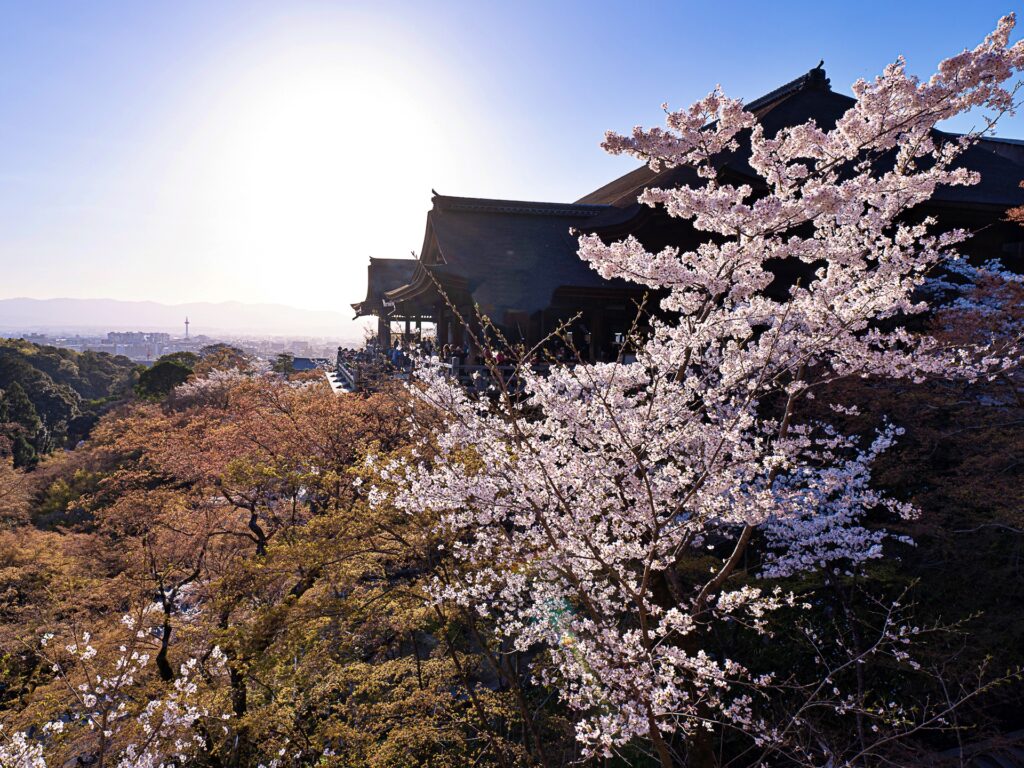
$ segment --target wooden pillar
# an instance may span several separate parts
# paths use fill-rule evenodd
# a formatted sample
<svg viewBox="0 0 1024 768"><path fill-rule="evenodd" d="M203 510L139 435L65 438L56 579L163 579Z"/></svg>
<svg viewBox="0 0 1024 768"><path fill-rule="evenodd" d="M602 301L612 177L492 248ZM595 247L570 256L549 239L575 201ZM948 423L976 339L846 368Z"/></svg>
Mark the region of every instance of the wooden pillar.
<svg viewBox="0 0 1024 768"><path fill-rule="evenodd" d="M451 326L451 333L452 343L457 346L461 346L464 342L465 339L464 328L461 322L459 322L457 318L453 318Z"/></svg>
<svg viewBox="0 0 1024 768"><path fill-rule="evenodd" d="M597 362L603 360L605 346L605 318L601 310L594 310L589 313L590 347L590 358L592 362Z"/></svg>
<svg viewBox="0 0 1024 768"><path fill-rule="evenodd" d="M437 344L442 345L449 343L449 319L447 313L447 309L444 304L438 303L435 308Z"/></svg>
<svg viewBox="0 0 1024 768"><path fill-rule="evenodd" d="M377 334L380 351L385 352L391 347L391 342L390 323L387 317L383 315L378 315L378 329Z"/></svg>
<svg viewBox="0 0 1024 768"><path fill-rule="evenodd" d="M481 341L482 331L478 317L474 309L471 309L468 314L464 314L468 328L467 340L469 344L469 356L467 359L467 364L472 365L479 365L482 361L482 355L483 351L477 346L477 342Z"/></svg>

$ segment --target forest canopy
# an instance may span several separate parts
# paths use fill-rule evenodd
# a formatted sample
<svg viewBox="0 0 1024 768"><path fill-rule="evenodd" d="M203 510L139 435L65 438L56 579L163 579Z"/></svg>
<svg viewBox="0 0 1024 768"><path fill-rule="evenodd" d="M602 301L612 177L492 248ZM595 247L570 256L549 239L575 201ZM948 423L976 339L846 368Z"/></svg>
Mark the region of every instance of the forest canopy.
<svg viewBox="0 0 1024 768"><path fill-rule="evenodd" d="M59 448L74 444L86 436L102 411L111 403L128 395L138 376L138 366L126 357L91 351L79 352L52 346L43 346L18 339L0 339L0 455L14 455L18 466L31 466L43 455Z"/></svg>
<svg viewBox="0 0 1024 768"><path fill-rule="evenodd" d="M455 557L463 537L443 531L431 512L413 515L373 501L374 488L388 488L386 465L412 452L411 434L434 425L439 415L412 403L402 388L339 396L315 377L209 372L158 404L136 399L104 415L87 441L73 451L57 451L29 474L0 466L0 719L7 734L29 734L25 749L43 743L52 763L120 752L139 742L161 754L181 748L189 765L569 766L582 758L574 732L579 719L537 675L551 662L541 648L517 649L474 605L427 599L440 585L455 588L473 577ZM918 545L896 545L891 558L856 575L779 582L814 603L812 608L767 618L774 640L767 646L739 623L717 639L716 654L756 648L765 669L784 662L797 680L815 672L814 652L798 628L861 643L880 627L878 607L886 598L901 597L914 624L929 630L915 641L915 657L926 669L943 668L943 685L970 687L987 663L986 684L1024 661L1024 585L1018 564L1020 545L1022 469L1015 460L1024 410L1007 384L897 386L865 381L844 394L865 407L848 426L866 431L881 412L909 425L906 435L878 466L879 483L929 514L902 527ZM956 713L957 731L924 732L886 752L888 760L905 765L954 747L959 739L980 740L1019 721L1024 688L1011 682L989 688ZM929 674L899 669L882 657L865 664L861 682L908 706L942 692ZM851 739L850 720L807 713L820 738ZM655 765L642 750L626 749L617 765ZM147 743L144 718L165 723ZM124 680L111 675L127 662L135 666ZM92 684L98 674L110 684L102 694ZM721 749L742 749L726 732ZM51 722L63 723L60 732L36 730ZM88 722L107 722L103 739Z"/></svg>

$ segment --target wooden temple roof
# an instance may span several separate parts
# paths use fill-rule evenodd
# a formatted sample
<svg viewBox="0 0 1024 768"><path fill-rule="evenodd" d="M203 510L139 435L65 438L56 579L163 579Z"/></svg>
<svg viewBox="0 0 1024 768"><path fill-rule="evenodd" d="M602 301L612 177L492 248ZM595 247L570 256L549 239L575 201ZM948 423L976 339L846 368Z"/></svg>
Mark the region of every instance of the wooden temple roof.
<svg viewBox="0 0 1024 768"><path fill-rule="evenodd" d="M579 258L577 240L573 232L608 210L604 205L564 204L454 197L434 195L432 210L428 213L426 233L417 269L410 284L386 294L389 301L439 301L438 286L454 301L470 299L499 324L508 313L533 313L551 306L555 292L560 289L595 292L633 290L637 288L622 281L604 279Z"/></svg>
<svg viewBox="0 0 1024 768"><path fill-rule="evenodd" d="M378 314L384 310L385 293L406 284L411 281L417 264L416 259L375 258L371 256L368 267L367 290L365 300L351 304L356 313L356 317L373 314Z"/></svg>
<svg viewBox="0 0 1024 768"><path fill-rule="evenodd" d="M701 184L700 180L690 168L669 168L656 172L644 165L569 204L442 196L435 193L419 259L371 259L367 298L354 306L358 314L381 313L386 305L401 303L407 309L427 316L444 296L461 306L474 302L499 325L512 315L530 314L550 306L556 294L620 299L642 292L638 285L604 279L578 257L575 231L596 232L611 238L638 232L659 213L636 202L644 188ZM1024 191L1018 186L1024 177L1024 142L987 137L967 150L957 162L981 173L981 183L970 187L939 188L928 206L983 213L997 221L1008 206L1024 205ZM854 104L854 98L832 91L822 65L746 105L758 117L769 137L783 128L814 119L820 127L829 128ZM739 149L722 159L725 174L760 189L764 185L748 164L749 141L740 136ZM667 244L685 236L688 223L673 220L675 229L665 235Z"/></svg>
<svg viewBox="0 0 1024 768"><path fill-rule="evenodd" d="M1024 192L1019 185L1024 178L1024 144L1015 140L986 137L966 150L957 163L981 173L981 183L968 187L939 187L931 200L938 205L965 205L1003 208L1024 204ZM854 98L833 91L823 69L818 67L773 91L746 104L746 108L756 114L769 138L782 128L797 125L812 119L822 128L832 129L837 121L855 102ZM620 209L636 210L641 205L635 201L639 194L647 187L667 188L700 182L691 168L667 168L656 173L645 164L579 199L577 203L607 205ZM748 163L749 142L740 137L740 148L725 159L723 167L739 176L758 182L758 177ZM938 137L955 135L936 131Z"/></svg>

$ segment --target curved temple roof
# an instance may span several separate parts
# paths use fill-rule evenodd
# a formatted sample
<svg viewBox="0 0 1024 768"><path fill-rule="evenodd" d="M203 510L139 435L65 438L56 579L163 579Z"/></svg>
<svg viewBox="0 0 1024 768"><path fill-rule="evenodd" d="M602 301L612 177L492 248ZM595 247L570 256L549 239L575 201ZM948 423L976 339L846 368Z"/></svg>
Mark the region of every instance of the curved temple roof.
<svg viewBox="0 0 1024 768"><path fill-rule="evenodd" d="M351 304L356 313L356 317L373 314L377 314L383 311L386 292L406 284L411 280L417 263L415 259L399 259L377 258L371 257L368 266L367 295L364 301Z"/></svg>
<svg viewBox="0 0 1024 768"><path fill-rule="evenodd" d="M533 313L551 305L555 292L562 288L593 290L630 290L628 283L604 279L579 258L574 231L607 210L607 206L464 198L435 195L433 208L428 214L427 229L418 269L410 284L386 294L389 301L411 300L443 289L450 296L468 293L484 312L500 323L507 312Z"/></svg>
<svg viewBox="0 0 1024 768"><path fill-rule="evenodd" d="M558 289L575 289L590 297L620 298L643 290L624 281L603 279L578 257L575 230L604 232L612 236L634 231L642 219L653 212L636 201L643 189L702 183L691 169L680 167L653 171L645 164L570 204L453 197L434 194L420 259L371 259L367 299L353 306L359 314L380 313L393 302L407 302L424 310L442 300L441 292L461 303L473 301L499 325L508 314L532 313L550 306ZM981 173L981 183L971 187L939 188L929 205L987 211L986 216L1001 217L1005 207L1024 204L1024 191L1018 186L1024 177L1024 144L1012 140L987 138L970 147L958 162ZM745 106L757 114L769 137L782 128L813 120L828 129L855 103L853 98L833 91L821 65ZM739 149L723 160L725 171L762 187L748 161L749 143L740 142Z"/></svg>
<svg viewBox="0 0 1024 768"><path fill-rule="evenodd" d="M1024 177L1024 148L1016 140L986 137L965 151L958 163L981 173L981 183L968 187L940 187L932 198L935 203L1005 207L1024 204L1024 191L1018 186ZM745 108L755 113L769 138L782 128L801 124L812 118L821 128L832 129L842 115L856 103L852 97L833 91L823 69L820 65L796 79L746 104ZM677 185L699 183L696 175L689 167L668 168L656 173L645 165L578 199L577 203L609 205L618 208L632 208L639 205L635 199L647 187L670 188ZM723 167L739 175L758 179L746 160L750 145L741 139L739 150L726 160ZM936 132L938 136L952 137L956 134Z"/></svg>

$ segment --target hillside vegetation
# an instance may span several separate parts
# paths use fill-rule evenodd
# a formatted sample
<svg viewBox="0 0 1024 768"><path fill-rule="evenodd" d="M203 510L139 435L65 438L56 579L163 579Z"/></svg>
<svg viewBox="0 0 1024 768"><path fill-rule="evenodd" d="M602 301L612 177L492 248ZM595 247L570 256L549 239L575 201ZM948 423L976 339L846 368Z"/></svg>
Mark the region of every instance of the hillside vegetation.
<svg viewBox="0 0 1024 768"><path fill-rule="evenodd" d="M79 352L12 339L0 339L0 453L13 453L17 466L33 466L40 456L62 447L73 445L86 436L106 407L128 395L137 378L137 366L126 357L97 352Z"/></svg>
<svg viewBox="0 0 1024 768"><path fill-rule="evenodd" d="M434 514L411 515L372 499L390 484L388 462L410 454L413 428L428 428L437 415L386 385L378 394L334 396L319 377L243 373L231 361L193 377L161 401L135 399L102 416L86 442L74 451L56 452L28 474L0 464L0 719L8 730L40 735L55 764L116 752L136 743L178 744L196 766L570 766L583 759L574 735L579 720L542 678L550 659L541 648L515 648L480 607L428 598L473 577L454 556L463 539L440 528ZM944 752L1019 726L1024 688L1004 674L1024 662L1024 576L1021 569L1022 407L1018 382L1007 380L974 385L851 383L847 398L863 404L864 415L850 417L849 428L869 431L883 412L908 430L879 468L880 483L923 510L920 521L903 524L918 546L893 543L888 558L862 573L786 580L780 584L813 602L812 609L771 616L771 644L739 625L716 639L715 653L726 656L753 645L765 669L785 665L794 687L815 675L816 653L799 627L855 646L878 632L882 600L903 599L908 619L925 630L914 644L920 672L900 668L881 656L835 678L913 710L921 702L978 690L949 720L954 728L927 729L893 741L883 754L888 765L942 764ZM15 343L4 346L7 363L81 409L87 378L73 355L62 365L46 352ZM810 709L806 729L831 743L857 745L850 719ZM91 378L92 393L123 392L126 366L104 359L108 374ZM744 764L744 747L724 731L714 737L724 763ZM655 765L642 749L593 765ZM127 682L113 674L125 664L135 665ZM144 729L167 710L167 721L153 732ZM32 729L62 721L60 733ZM89 722L107 722L102 737ZM902 525L882 516L877 524Z"/></svg>

